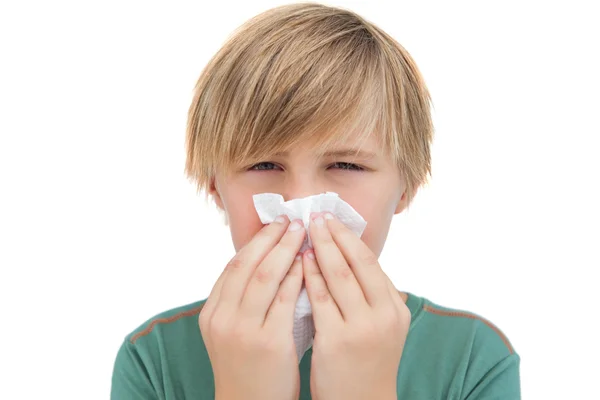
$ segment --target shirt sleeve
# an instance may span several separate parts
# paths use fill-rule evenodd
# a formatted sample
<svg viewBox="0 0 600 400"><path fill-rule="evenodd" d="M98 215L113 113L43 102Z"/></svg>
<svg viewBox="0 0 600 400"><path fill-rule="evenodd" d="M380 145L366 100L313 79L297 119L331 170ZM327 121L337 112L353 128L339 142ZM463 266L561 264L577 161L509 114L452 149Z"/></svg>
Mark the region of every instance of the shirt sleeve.
<svg viewBox="0 0 600 400"><path fill-rule="evenodd" d="M159 399L152 384L150 377L138 352L134 343L133 345L129 340L125 340L118 351L115 362L113 371L111 389L111 400L152 400Z"/></svg>
<svg viewBox="0 0 600 400"><path fill-rule="evenodd" d="M485 373L465 398L465 400L521 400L520 381L520 357L515 352L502 360Z"/></svg>

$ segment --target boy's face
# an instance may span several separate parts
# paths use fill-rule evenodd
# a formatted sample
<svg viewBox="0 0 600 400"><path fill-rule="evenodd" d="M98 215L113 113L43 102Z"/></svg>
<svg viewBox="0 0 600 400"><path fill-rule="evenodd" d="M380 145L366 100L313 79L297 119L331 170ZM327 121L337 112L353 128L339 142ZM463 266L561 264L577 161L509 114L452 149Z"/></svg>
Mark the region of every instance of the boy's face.
<svg viewBox="0 0 600 400"><path fill-rule="evenodd" d="M359 144L350 141L334 146L330 153L318 159L309 143L286 154L275 155L247 169L235 171L228 176L218 174L211 185L210 192L214 197L216 203L227 215L235 251L239 251L263 226L255 210L252 195L267 192L282 194L285 201L330 191L338 193L341 198L352 206L368 222L361 238L378 257L383 249L393 215L401 212L406 206L405 184L397 167L385 153L375 136L371 135L369 139L363 140L360 153L356 155L344 153L357 149Z"/></svg>

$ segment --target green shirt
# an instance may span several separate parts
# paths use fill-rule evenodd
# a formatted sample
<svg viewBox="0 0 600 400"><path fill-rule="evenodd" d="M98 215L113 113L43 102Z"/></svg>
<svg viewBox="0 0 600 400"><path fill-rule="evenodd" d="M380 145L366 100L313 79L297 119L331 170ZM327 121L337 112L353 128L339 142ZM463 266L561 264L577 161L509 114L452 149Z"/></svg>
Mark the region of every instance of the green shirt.
<svg viewBox="0 0 600 400"><path fill-rule="evenodd" d="M397 380L398 399L422 400L445 399L500 399L505 400L520 399L519 357L503 333L491 323L476 314L441 307L424 298L408 293L407 305L412 315L411 323L400 363ZM126 337L117 353L112 379L111 400L189 399L200 400L214 399L214 385L212 368L198 325L198 316L205 300L163 312L145 322ZM310 399L310 365L312 348L305 353L300 363L301 389L300 400Z"/></svg>

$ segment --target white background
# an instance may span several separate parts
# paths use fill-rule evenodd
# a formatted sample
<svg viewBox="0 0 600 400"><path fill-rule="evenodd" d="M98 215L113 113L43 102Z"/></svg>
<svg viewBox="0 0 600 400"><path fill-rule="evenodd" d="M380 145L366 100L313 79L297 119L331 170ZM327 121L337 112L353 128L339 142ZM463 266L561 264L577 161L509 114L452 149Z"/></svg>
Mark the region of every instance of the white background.
<svg viewBox="0 0 600 400"><path fill-rule="evenodd" d="M205 202L183 175L185 122L193 87L202 68L237 25L282 1L241 3L100 1L6 2L0 6L0 215L1 399L108 399L114 357L125 335L159 312L205 298L234 249L219 212ZM597 395L599 347L597 284L599 238L599 106L598 15L591 2L517 2L341 1L325 3L350 8L384 29L409 50L422 72L433 96L436 131L431 184L419 193L411 209L395 218L380 263L398 287L447 306L475 312L494 322L509 338L520 356L523 399L588 399Z"/></svg>

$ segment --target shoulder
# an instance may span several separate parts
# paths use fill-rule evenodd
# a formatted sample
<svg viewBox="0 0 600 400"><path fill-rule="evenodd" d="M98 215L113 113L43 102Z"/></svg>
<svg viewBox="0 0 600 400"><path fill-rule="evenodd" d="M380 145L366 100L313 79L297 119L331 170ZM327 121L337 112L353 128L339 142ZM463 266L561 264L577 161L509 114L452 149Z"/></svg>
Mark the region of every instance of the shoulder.
<svg viewBox="0 0 600 400"><path fill-rule="evenodd" d="M498 326L488 319L475 312L442 306L424 298L409 294L407 303L413 316L407 342L414 357L419 358L432 367L444 369L454 380L462 382L461 393L486 392L492 390L496 393L502 389L510 399L509 393L519 393L519 368L520 358L508 337Z"/></svg>
<svg viewBox="0 0 600 400"><path fill-rule="evenodd" d="M212 387L212 374L209 359L198 324L198 317L206 300L202 300L162 312L147 319L126 335L117 353L113 370L111 398L146 399L165 398L165 393L171 393L178 387L184 387L188 390L204 392ZM191 375L185 371L197 371L196 375Z"/></svg>
<svg viewBox="0 0 600 400"><path fill-rule="evenodd" d="M501 329L491 321L479 314L471 311L443 306L423 297L408 293L407 305L411 312L412 316L409 334L413 339L430 341L435 339L436 343L455 347L461 344L478 348L484 347L497 353L497 356L505 356L515 354L515 350L511 342Z"/></svg>
<svg viewBox="0 0 600 400"><path fill-rule="evenodd" d="M138 325L135 329L126 335L125 341L135 345L140 340L144 341L144 338L151 338L155 336L160 336L169 335L170 332L176 332L180 334L190 329L195 330L199 329L197 320L200 312L207 299L199 301L174 308L161 312L147 319L142 323Z"/></svg>
<svg viewBox="0 0 600 400"><path fill-rule="evenodd" d="M461 336L468 340L474 348L481 348L485 347L488 351L494 351L499 356L507 356L515 353L515 349L510 341L503 331L494 323L480 314L471 311L446 307L435 303L427 299L423 299L422 313L424 313L423 320L423 324L435 326L439 329L449 333L453 333Z"/></svg>

